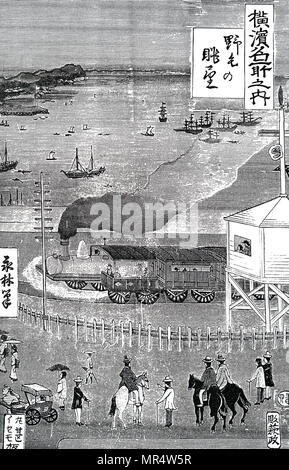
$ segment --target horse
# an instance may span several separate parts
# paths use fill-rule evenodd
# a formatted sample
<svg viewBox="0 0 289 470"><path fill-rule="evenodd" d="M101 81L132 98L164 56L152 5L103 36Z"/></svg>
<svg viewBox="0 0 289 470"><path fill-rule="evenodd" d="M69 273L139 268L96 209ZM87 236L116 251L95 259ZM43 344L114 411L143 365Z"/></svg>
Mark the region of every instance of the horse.
<svg viewBox="0 0 289 470"><path fill-rule="evenodd" d="M189 377L188 390L194 388L193 402L195 407L196 421L197 425L203 424L203 416L204 406L209 406L211 413L209 415L215 419L211 428L211 432L215 432L216 426L219 421L219 414L223 420L223 430L226 431L226 425L227 409L225 400L218 387L216 386L210 386L207 392L207 401L201 408L200 406L199 393L203 385L202 381L194 377L194 375L190 373ZM201 423L200 420L200 413L201 415Z"/></svg>
<svg viewBox="0 0 289 470"><path fill-rule="evenodd" d="M125 385L120 388L115 394L112 398L111 402L111 406L109 414L113 419L112 425L112 429L116 429L116 420L117 412L124 429L126 429L126 425L123 419L123 413L128 405L133 405L133 423L135 424L142 425L142 421L143 413L142 408L145 398L144 388L145 389L149 390L149 381L148 377L147 372L144 372L138 376L137 375L136 383L138 390L138 400L136 403L134 398L130 396L128 389Z"/></svg>
<svg viewBox="0 0 289 470"><path fill-rule="evenodd" d="M232 412L232 415L229 421L229 426L232 427L234 418L236 416L237 412L235 407L236 403L243 409L243 415L240 424L245 424L245 418L251 404L247 399L243 390L243 389L236 384L232 383L233 384L227 384L221 393L224 398L227 405ZM197 405L200 403L198 394L200 389L202 386L202 382L197 379L195 379L193 375L190 375L189 380L189 388L195 388L195 391L193 399L195 406L196 415L197 419L197 424L199 424L199 409L201 412L201 425L203 421L203 407L199 408ZM194 381L196 381L196 385L194 385Z"/></svg>

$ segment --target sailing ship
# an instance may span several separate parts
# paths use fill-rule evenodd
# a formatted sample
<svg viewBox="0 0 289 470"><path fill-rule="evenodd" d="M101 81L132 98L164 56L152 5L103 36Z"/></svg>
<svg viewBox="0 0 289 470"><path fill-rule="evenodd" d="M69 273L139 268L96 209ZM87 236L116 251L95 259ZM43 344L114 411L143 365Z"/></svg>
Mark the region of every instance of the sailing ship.
<svg viewBox="0 0 289 470"><path fill-rule="evenodd" d="M194 116L195 115L191 114L190 119L185 119L184 124L185 125L181 128L175 128L174 130L177 132L183 132L193 134L198 134L202 132L203 130L199 125L198 120L194 120L193 118Z"/></svg>
<svg viewBox="0 0 289 470"><path fill-rule="evenodd" d="M241 117L242 117L241 120L237 121L234 122L234 124L241 126L253 126L258 124L262 119L262 117L253 117L253 113L252 111L244 112L240 113Z"/></svg>
<svg viewBox="0 0 289 470"><path fill-rule="evenodd" d="M67 131L70 135L71 134L75 133L75 127L73 126L71 126L69 130Z"/></svg>
<svg viewBox="0 0 289 470"><path fill-rule="evenodd" d="M1 162L0 163L0 172L5 172L13 169L17 167L18 163L18 161L13 161L8 160L7 144L5 140L4 149L4 155Z"/></svg>
<svg viewBox="0 0 289 470"><path fill-rule="evenodd" d="M25 131L26 130L25 126L21 125L19 130L21 131Z"/></svg>
<svg viewBox="0 0 289 470"><path fill-rule="evenodd" d="M0 121L0 126L9 127L9 124L7 120L4 121L3 118L1 122Z"/></svg>
<svg viewBox="0 0 289 470"><path fill-rule="evenodd" d="M55 156L55 151L52 150L52 152L51 150L47 158L45 159L49 161L53 160L51 161L57 160Z"/></svg>
<svg viewBox="0 0 289 470"><path fill-rule="evenodd" d="M167 111L166 104L167 103L163 102L162 103L159 110L159 121L162 122L167 122Z"/></svg>
<svg viewBox="0 0 289 470"><path fill-rule="evenodd" d="M213 122L213 117L215 113L214 113L210 111L206 111L204 117L201 115L198 121L198 123L199 127L204 128L208 128L212 126Z"/></svg>
<svg viewBox="0 0 289 470"><path fill-rule="evenodd" d="M70 170L66 171L62 170L60 171L63 173L69 178L74 178L72 179L81 178L86 178L93 175L90 175L88 170L84 168L84 166L80 163L78 155L78 150L76 147L76 154L71 165Z"/></svg>
<svg viewBox="0 0 289 470"><path fill-rule="evenodd" d="M140 134L143 134L141 135L150 136L154 136L154 127L152 126L148 126L145 132Z"/></svg>
<svg viewBox="0 0 289 470"><path fill-rule="evenodd" d="M213 143L213 144L221 142L221 139L219 137L219 133L210 129L208 132L208 137L205 139L199 139L203 142L209 143Z"/></svg>
<svg viewBox="0 0 289 470"><path fill-rule="evenodd" d="M98 176L105 172L107 168L100 166L98 169L94 168L94 165L93 150L91 145L91 154L88 168L87 169L89 176Z"/></svg>
<svg viewBox="0 0 289 470"><path fill-rule="evenodd" d="M89 128L87 124L83 124L83 130L89 130Z"/></svg>
<svg viewBox="0 0 289 470"><path fill-rule="evenodd" d="M232 131L236 129L237 128L237 124L232 122L230 119L229 115L224 114L222 118L217 121L218 127L213 128L214 130L219 131Z"/></svg>

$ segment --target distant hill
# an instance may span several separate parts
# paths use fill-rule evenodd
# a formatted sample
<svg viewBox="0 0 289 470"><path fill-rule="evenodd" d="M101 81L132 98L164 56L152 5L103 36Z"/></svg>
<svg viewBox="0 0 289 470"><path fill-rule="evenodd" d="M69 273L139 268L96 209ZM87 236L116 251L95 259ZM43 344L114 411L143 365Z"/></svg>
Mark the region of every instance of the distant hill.
<svg viewBox="0 0 289 470"><path fill-rule="evenodd" d="M59 68L55 68L49 71L45 70L39 70L35 72L21 72L15 76L8 79L5 81L13 82L17 82L21 84L29 84L36 83L40 85L51 84L59 82L71 81L79 77L85 77L86 73L83 68L79 65L67 64Z"/></svg>

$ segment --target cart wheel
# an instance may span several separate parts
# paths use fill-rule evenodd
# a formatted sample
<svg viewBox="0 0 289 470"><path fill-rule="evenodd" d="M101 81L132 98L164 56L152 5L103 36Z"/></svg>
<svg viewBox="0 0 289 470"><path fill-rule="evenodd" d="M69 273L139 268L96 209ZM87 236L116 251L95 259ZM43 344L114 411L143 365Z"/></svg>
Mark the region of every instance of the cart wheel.
<svg viewBox="0 0 289 470"><path fill-rule="evenodd" d="M26 415L25 419L27 424L30 425L35 425L39 423L41 418L41 416L38 410L34 409L29 409L26 411Z"/></svg>
<svg viewBox="0 0 289 470"><path fill-rule="evenodd" d="M57 420L58 416L58 414L57 410L52 408L49 415L48 416L43 418L46 422L51 423L52 423Z"/></svg>

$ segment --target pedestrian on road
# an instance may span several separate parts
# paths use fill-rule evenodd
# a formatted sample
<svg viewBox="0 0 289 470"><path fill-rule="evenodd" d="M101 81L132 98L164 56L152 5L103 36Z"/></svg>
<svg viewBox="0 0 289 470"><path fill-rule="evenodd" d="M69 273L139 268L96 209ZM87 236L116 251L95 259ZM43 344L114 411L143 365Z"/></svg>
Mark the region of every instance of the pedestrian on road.
<svg viewBox="0 0 289 470"><path fill-rule="evenodd" d="M60 374L59 380L57 386L57 396L60 410L64 411L65 409L66 402L67 398L67 383L66 379L67 373L66 371L61 371Z"/></svg>
<svg viewBox="0 0 289 470"><path fill-rule="evenodd" d="M14 344L12 344L11 349L11 365L10 378L12 382L16 382L18 380L17 373L17 369L19 368L20 364L20 360L18 356L18 349L16 345Z"/></svg>
<svg viewBox="0 0 289 470"><path fill-rule="evenodd" d="M73 400L71 409L74 409L75 413L75 421L76 425L81 426L85 424L81 421L82 407L82 402L83 400L87 402L89 402L89 401L82 391L81 388L82 378L78 375L74 380L75 383Z"/></svg>
<svg viewBox="0 0 289 470"><path fill-rule="evenodd" d="M165 427L166 427L170 428L172 426L173 422L172 418L173 416L173 411L177 409L176 408L174 402L174 390L172 386L172 379L168 376L166 376L163 381L164 383L164 388L163 390L164 392L161 398L160 398L156 401L156 405L160 404L160 403L164 402L164 406L166 413L166 422Z"/></svg>
<svg viewBox="0 0 289 470"><path fill-rule="evenodd" d="M85 381L87 385L89 383L92 384L94 375L93 371L93 367L92 354L95 352L90 351L86 351L85 353L87 356L86 361L86 365L84 369L86 370L86 377Z"/></svg>
<svg viewBox="0 0 289 470"><path fill-rule="evenodd" d="M267 351L263 356L265 362L263 365L264 372L265 378L265 386L266 384L265 393L265 399L269 401L272 397L271 392L271 388L275 386L274 384L272 370L272 365L271 361L272 355Z"/></svg>
<svg viewBox="0 0 289 470"><path fill-rule="evenodd" d="M7 356L8 356L9 352L8 346L6 342L7 336L3 334L3 335L0 336L0 372L6 373L7 371L6 364L5 364Z"/></svg>
<svg viewBox="0 0 289 470"><path fill-rule="evenodd" d="M252 376L248 381L250 383L255 380L256 380L257 398L255 405L260 405L260 403L263 403L264 399L265 383L265 379L264 370L262 364L262 360L259 356L259 358L256 358L257 369L256 370Z"/></svg>

